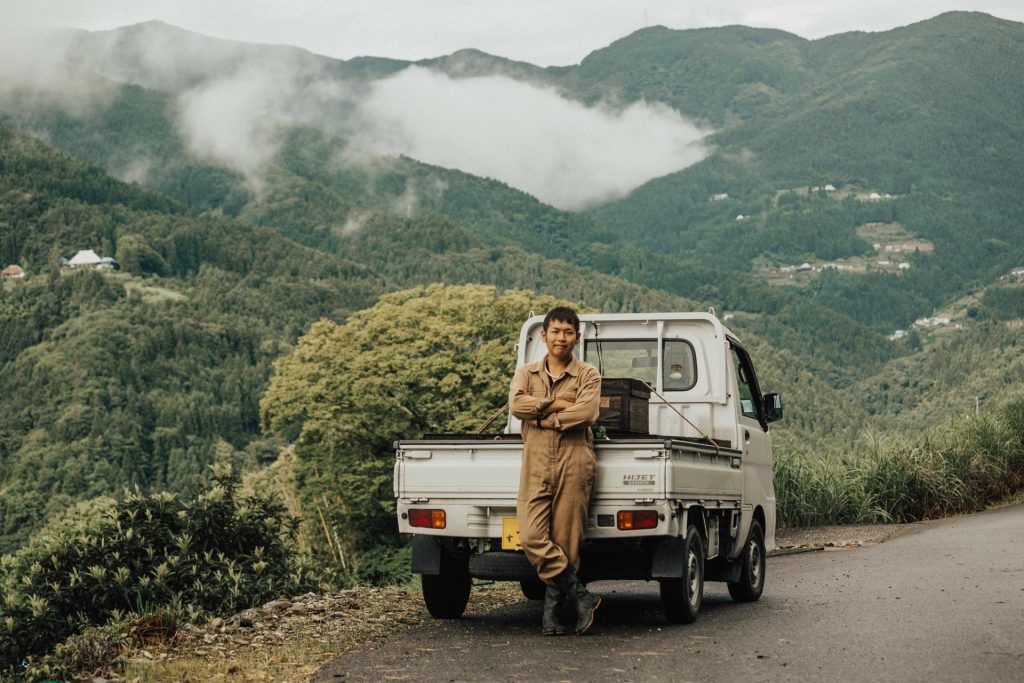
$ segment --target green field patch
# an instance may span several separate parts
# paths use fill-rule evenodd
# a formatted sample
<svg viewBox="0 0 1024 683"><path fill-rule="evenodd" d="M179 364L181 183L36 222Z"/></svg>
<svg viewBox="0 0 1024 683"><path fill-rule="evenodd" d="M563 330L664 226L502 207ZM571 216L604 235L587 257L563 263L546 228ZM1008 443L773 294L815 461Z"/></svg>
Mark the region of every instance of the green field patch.
<svg viewBox="0 0 1024 683"><path fill-rule="evenodd" d="M127 293L137 293L147 302L152 303L164 301L184 301L188 299L187 295L179 291L148 282L140 278L123 273L111 274L125 289Z"/></svg>
<svg viewBox="0 0 1024 683"><path fill-rule="evenodd" d="M871 242L892 242L911 239L917 236L907 229L903 224L896 222L889 223L879 222L872 222L860 226L856 229L857 235Z"/></svg>

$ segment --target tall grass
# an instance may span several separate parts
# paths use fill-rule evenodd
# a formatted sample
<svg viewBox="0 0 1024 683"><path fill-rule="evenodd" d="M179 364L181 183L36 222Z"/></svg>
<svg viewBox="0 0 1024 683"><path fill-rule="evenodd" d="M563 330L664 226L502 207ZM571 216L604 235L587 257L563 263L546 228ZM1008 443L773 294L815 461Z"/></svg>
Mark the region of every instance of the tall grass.
<svg viewBox="0 0 1024 683"><path fill-rule="evenodd" d="M861 435L849 450L838 455L821 455L804 452L777 451L775 462L775 482L779 526L810 526L827 524L913 521L982 509L989 503L1024 489L1024 401L1017 401L990 415L960 418L946 426L920 436L888 439L871 433Z"/></svg>

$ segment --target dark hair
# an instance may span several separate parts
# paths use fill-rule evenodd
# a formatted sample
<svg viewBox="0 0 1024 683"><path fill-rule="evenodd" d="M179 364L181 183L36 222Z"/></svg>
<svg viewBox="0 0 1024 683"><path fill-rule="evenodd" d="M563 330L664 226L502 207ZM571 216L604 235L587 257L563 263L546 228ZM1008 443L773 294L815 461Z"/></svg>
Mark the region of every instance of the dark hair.
<svg viewBox="0 0 1024 683"><path fill-rule="evenodd" d="M546 331L548 329L550 322L555 321L568 323L572 324L577 332L579 332L580 322L578 315L573 309L563 306L559 306L549 310L544 319L542 328Z"/></svg>

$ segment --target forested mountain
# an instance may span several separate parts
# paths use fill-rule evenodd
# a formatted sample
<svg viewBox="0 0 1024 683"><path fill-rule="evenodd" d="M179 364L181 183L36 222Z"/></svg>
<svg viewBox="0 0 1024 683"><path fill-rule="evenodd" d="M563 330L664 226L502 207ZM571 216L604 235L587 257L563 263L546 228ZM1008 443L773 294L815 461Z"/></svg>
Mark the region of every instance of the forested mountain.
<svg viewBox="0 0 1024 683"><path fill-rule="evenodd" d="M22 263L29 277L0 282L0 382L5 394L0 406L0 549L12 550L48 517L80 499L118 492L123 485L191 492L206 478L218 441L224 441L251 465L275 457L279 443L260 437L257 407L276 359L319 318L342 321L387 291L437 281L487 283L553 293L606 310L692 309L691 301L510 246L486 246L467 229L438 214L412 219L378 215L345 244L346 257L302 245L274 231L215 214L201 215L162 195L117 180L22 133L0 125L0 252L4 261ZM122 272L61 269L58 260L86 248L118 258Z"/></svg>
<svg viewBox="0 0 1024 683"><path fill-rule="evenodd" d="M19 262L30 277L0 285L0 551L15 547L50 514L76 500L118 490L122 484L186 491L203 480L219 439L253 462L274 457L279 441L260 435L257 408L273 366L320 317L341 323L385 293L430 282L487 284L556 296L604 311L715 308L756 352L763 384L787 396L787 418L776 434L783 446L811 451L840 448L863 428L915 430L974 407L995 405L1016 391L1024 361L1016 320L1024 318L1024 291L1009 273L1024 264L1019 164L1024 97L1024 26L976 14L953 13L894 31L806 40L784 32L740 27L687 31L647 28L592 54L579 65L546 69L469 50L415 64L369 57L342 62L284 46L256 46L202 37L157 22L102 33L62 32L48 62L23 78L0 79L0 267ZM708 130L706 158L583 212L557 209L504 182L370 148L362 105L382 81L412 67L459 81L502 78L605 112L640 102L663 104ZM121 273L62 272L56 263L83 248L118 258ZM911 329L914 320L946 311L949 325ZM902 340L885 339L896 327L911 331Z"/></svg>
<svg viewBox="0 0 1024 683"><path fill-rule="evenodd" d="M693 115L710 119L719 129L713 138L718 154L679 173L652 181L625 199L597 209L593 215L643 244L673 251L728 259L734 268L749 269L759 255L791 263L875 256L870 244L856 233L859 226L876 222L901 224L909 233L934 243L934 252L912 254L907 273L841 274L817 280L811 289L815 298L868 324L895 329L959 296L967 289L993 280L1024 261L1019 219L1024 211L1014 160L1024 153L1024 87L1015 75L1024 58L1024 25L979 14L949 13L926 22L879 34L852 33L809 42L783 33L731 28L682 33L656 29L635 34L591 56L597 72L639 85L634 96L660 98ZM661 67L687 80L667 95L650 82ZM808 188L828 185L837 191L808 192ZM728 200L708 202L715 193L728 194ZM695 103L720 102L713 112ZM743 45L722 56L721 48L739 43ZM717 47L708 51L692 49L710 43Z"/></svg>

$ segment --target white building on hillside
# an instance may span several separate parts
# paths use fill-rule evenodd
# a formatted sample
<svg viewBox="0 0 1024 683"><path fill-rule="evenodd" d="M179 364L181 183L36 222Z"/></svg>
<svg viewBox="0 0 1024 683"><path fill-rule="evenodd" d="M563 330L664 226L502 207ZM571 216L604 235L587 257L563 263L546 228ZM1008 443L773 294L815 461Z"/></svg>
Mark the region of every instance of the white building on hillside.
<svg viewBox="0 0 1024 683"><path fill-rule="evenodd" d="M77 254L68 261L68 267L77 267L90 266L94 267L100 264L102 260L93 250L80 250Z"/></svg>

